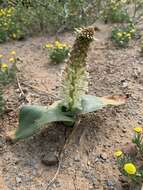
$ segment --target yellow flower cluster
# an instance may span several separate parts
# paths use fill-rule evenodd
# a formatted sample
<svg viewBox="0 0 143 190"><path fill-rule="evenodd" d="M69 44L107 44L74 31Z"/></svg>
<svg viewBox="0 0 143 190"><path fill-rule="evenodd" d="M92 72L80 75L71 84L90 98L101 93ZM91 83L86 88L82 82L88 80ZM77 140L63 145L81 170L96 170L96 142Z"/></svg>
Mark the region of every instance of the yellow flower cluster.
<svg viewBox="0 0 143 190"><path fill-rule="evenodd" d="M45 46L45 48L51 49L53 48L56 49L54 48L59 49L70 48L70 46L64 43L62 43L59 41L55 41L55 44L54 45L50 43L47 43Z"/></svg>
<svg viewBox="0 0 143 190"><path fill-rule="evenodd" d="M9 8L1 8L0 11L0 30L2 41L4 41L8 38L10 37L11 38L16 39L19 35L22 32L19 30L19 26L17 29L17 24L14 17L13 17L15 12L15 8L11 7L7 7Z"/></svg>
<svg viewBox="0 0 143 190"><path fill-rule="evenodd" d="M4 72L8 70L8 65L4 63L2 63L1 66L1 71Z"/></svg>
<svg viewBox="0 0 143 190"><path fill-rule="evenodd" d="M11 18L14 12L14 8L2 8L4 9L0 9L0 27L3 27L3 29L8 30L8 29L11 24L15 24L13 23Z"/></svg>
<svg viewBox="0 0 143 190"><path fill-rule="evenodd" d="M127 37L129 39L133 38L132 37L131 33L129 32L118 32L117 35L119 38L123 38Z"/></svg>
<svg viewBox="0 0 143 190"><path fill-rule="evenodd" d="M3 54L0 54L0 71L4 72L8 70L9 67L7 63L4 63L2 62ZM14 50L10 52L10 56L12 56L8 59L9 63L13 63L16 62L16 57L15 59L16 51L15 52Z"/></svg>
<svg viewBox="0 0 143 190"><path fill-rule="evenodd" d="M125 163L123 166L124 171L128 174L131 175L132 175L136 174L137 170L136 166L132 163ZM120 158L123 154L124 153L120 150L119 150L115 152L114 155L116 158Z"/></svg>
<svg viewBox="0 0 143 190"><path fill-rule="evenodd" d="M14 11L14 8L12 7L8 8L1 8L0 11L0 17L4 17L2 16L7 17L11 17Z"/></svg>

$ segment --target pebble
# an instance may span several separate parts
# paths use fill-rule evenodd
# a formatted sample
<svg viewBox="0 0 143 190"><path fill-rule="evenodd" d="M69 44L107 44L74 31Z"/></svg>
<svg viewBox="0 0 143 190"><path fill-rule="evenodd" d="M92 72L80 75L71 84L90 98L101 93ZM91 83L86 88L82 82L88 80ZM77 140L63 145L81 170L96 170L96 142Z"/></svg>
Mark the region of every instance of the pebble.
<svg viewBox="0 0 143 190"><path fill-rule="evenodd" d="M107 180L106 183L109 189L110 190L114 190L114 184L111 180Z"/></svg>
<svg viewBox="0 0 143 190"><path fill-rule="evenodd" d="M108 158L106 153L102 153L101 155L100 153L100 158L104 160L108 160L106 159Z"/></svg>
<svg viewBox="0 0 143 190"><path fill-rule="evenodd" d="M76 155L74 159L77 163L78 162L80 161L80 156L78 155Z"/></svg>
<svg viewBox="0 0 143 190"><path fill-rule="evenodd" d="M22 181L21 177L18 177L17 175L16 179L16 183L21 183Z"/></svg>
<svg viewBox="0 0 143 190"><path fill-rule="evenodd" d="M125 88L129 87L128 86L128 82L126 81L122 83L122 87Z"/></svg>
<svg viewBox="0 0 143 190"><path fill-rule="evenodd" d="M41 160L44 165L48 166L52 166L57 164L58 162L58 158L53 154L49 153L45 155L44 155L42 159Z"/></svg>
<svg viewBox="0 0 143 190"><path fill-rule="evenodd" d="M35 177L37 175L37 171L34 169L32 172L32 173Z"/></svg>

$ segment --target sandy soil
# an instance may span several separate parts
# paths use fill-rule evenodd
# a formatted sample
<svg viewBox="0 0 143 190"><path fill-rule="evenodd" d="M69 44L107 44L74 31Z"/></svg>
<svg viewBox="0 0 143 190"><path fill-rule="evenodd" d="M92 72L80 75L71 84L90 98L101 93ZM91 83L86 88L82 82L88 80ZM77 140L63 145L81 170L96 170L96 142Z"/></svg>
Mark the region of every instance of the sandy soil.
<svg viewBox="0 0 143 190"><path fill-rule="evenodd" d="M108 36L107 28L103 28L102 34L97 34L98 41L93 42L90 49L88 59L90 78L89 93L101 96L116 94L129 96L128 100L126 104L116 108L112 107L84 116L79 124L79 128L85 128L79 147L75 145L73 139L66 149L60 171L54 183L47 189L52 190L107 190L121 190L119 179L120 174L116 166L113 156L113 152L124 145L125 143L130 141L132 133L132 127L137 123L143 124L143 74L143 58L140 57L138 41L133 41L127 49L116 49L107 38ZM12 145L6 141L6 134L18 126L18 114L19 106L27 102L33 104L38 104L45 105L49 104L58 98L58 92L60 81L61 72L65 64L55 65L51 65L48 59L47 52L43 49L43 45L48 41L52 42L55 37L35 37L24 41L7 43L1 45L1 52L6 53L11 50L16 50L18 58L22 61L18 63L19 72L18 75L21 86L26 96L26 101L22 97L16 82L15 86L9 85L4 93L7 100L7 104L11 111L4 115L0 120L0 174L9 190L46 190L48 182L54 175L58 166L47 167L41 163L41 156L48 154L55 154L59 152L65 141L65 127L57 124L50 125L44 133L40 133L35 136ZM74 40L73 34L66 33L58 37L63 41L68 42L72 44Z"/></svg>

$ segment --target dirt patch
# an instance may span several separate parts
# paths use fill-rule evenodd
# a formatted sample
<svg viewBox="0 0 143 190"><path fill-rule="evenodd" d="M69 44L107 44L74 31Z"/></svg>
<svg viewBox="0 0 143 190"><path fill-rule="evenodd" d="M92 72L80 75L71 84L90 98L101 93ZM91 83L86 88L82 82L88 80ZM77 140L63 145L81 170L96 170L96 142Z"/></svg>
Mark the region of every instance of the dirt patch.
<svg viewBox="0 0 143 190"><path fill-rule="evenodd" d="M119 172L116 166L113 156L113 152L130 140L134 123L143 123L142 115L143 111L143 61L139 54L138 42L132 42L128 49L115 49L111 43L104 36L105 30L103 34L97 34L98 41L93 42L88 58L90 78L89 93L101 96L116 94L121 95L125 94L129 96L127 103L117 108L110 107L95 113L89 114L82 118L79 127L86 127L79 146L76 146L72 140L64 154L64 159L62 163L60 172L54 184L48 189L62 190L66 189L71 190L108 190L112 189L121 190L119 182ZM5 139L7 132L19 126L17 117L20 104L27 102L21 98L17 83L14 87L8 86L5 93L8 105L12 110L3 116L0 121L0 165L2 176L10 190L45 190L49 180L53 177L57 169L57 166L51 167L44 166L41 162L41 157L46 153L57 154L61 149L65 140L65 127L56 124L50 125L47 130L28 139L19 142L11 146ZM29 39L26 41L9 43L1 45L2 52L6 53L10 50L16 50L17 54L21 61L18 65L19 71L18 76L22 87L29 103L36 104L47 105L54 101L53 100L58 99L58 92L60 84L60 80L61 72L65 64L55 65L51 65L48 60L46 51L43 49L43 45L48 41L52 42L55 38L51 37L39 37ZM74 38L72 34L67 33L59 37L60 39L71 44L73 43Z"/></svg>

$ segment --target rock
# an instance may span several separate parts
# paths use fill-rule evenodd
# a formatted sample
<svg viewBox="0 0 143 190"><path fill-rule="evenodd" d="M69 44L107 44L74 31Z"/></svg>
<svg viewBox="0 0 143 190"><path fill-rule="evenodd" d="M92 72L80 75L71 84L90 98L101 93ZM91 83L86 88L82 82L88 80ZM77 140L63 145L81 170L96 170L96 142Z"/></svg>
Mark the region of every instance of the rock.
<svg viewBox="0 0 143 190"><path fill-rule="evenodd" d="M44 165L48 166L52 166L57 164L58 163L58 159L54 154L50 153L45 155L44 155L42 159L41 160Z"/></svg>
<svg viewBox="0 0 143 190"><path fill-rule="evenodd" d="M16 183L21 183L22 181L21 177L18 176L14 179L16 179Z"/></svg>
<svg viewBox="0 0 143 190"><path fill-rule="evenodd" d="M122 130L123 133L126 133L127 131L126 127L125 129L124 127Z"/></svg>
<svg viewBox="0 0 143 190"><path fill-rule="evenodd" d="M128 82L126 81L122 83L122 87L125 88L129 87L128 86Z"/></svg>
<svg viewBox="0 0 143 190"><path fill-rule="evenodd" d="M74 159L77 163L78 162L80 161L80 156L78 155L76 155Z"/></svg>
<svg viewBox="0 0 143 190"><path fill-rule="evenodd" d="M109 190L114 190L114 185L115 185L111 180L107 180L106 183Z"/></svg>
<svg viewBox="0 0 143 190"><path fill-rule="evenodd" d="M102 153L101 155L100 153L100 158L104 160L108 160L106 159L108 158L106 153Z"/></svg>
<svg viewBox="0 0 143 190"><path fill-rule="evenodd" d="M135 157L137 154L138 153L136 145L132 143L127 143L122 147L122 151L126 154L132 157Z"/></svg>
<svg viewBox="0 0 143 190"><path fill-rule="evenodd" d="M37 171L34 169L32 172L32 173L35 177L37 175Z"/></svg>

